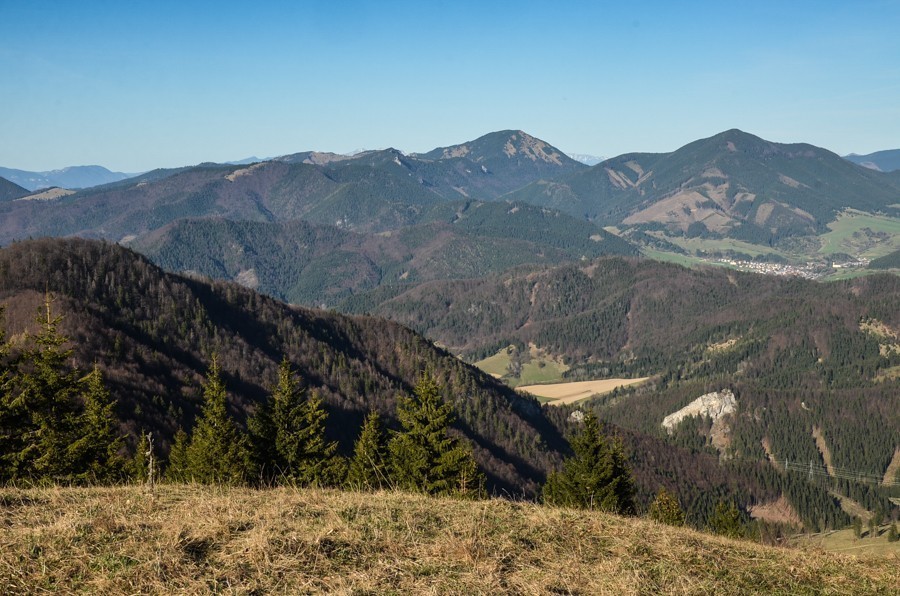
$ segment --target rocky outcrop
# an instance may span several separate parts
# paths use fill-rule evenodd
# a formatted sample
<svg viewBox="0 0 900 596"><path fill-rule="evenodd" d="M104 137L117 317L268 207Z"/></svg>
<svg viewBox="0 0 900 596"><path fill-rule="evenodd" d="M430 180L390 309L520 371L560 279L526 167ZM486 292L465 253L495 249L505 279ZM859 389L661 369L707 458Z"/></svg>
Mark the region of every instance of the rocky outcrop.
<svg viewBox="0 0 900 596"><path fill-rule="evenodd" d="M737 401L732 391L726 389L721 391L709 393L701 396L683 408L665 417L662 422L662 426L671 434L675 427L685 418L691 416L703 416L712 418L714 428L723 416L737 412Z"/></svg>

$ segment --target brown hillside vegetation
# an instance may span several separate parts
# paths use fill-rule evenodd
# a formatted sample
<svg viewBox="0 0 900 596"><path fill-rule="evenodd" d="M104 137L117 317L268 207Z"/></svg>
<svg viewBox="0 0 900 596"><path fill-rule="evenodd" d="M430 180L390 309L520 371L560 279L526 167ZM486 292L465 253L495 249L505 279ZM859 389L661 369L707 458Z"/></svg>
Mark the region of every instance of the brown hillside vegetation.
<svg viewBox="0 0 900 596"><path fill-rule="evenodd" d="M161 486L153 496L140 487L69 489L0 489L0 592L9 593L47 591L109 593L193 593L215 591L242 593L615 593L619 594L896 593L900 588L894 561L874 562L818 552L770 548L627 518L504 501L460 502L399 493L360 494L331 491L283 489L263 490Z"/></svg>

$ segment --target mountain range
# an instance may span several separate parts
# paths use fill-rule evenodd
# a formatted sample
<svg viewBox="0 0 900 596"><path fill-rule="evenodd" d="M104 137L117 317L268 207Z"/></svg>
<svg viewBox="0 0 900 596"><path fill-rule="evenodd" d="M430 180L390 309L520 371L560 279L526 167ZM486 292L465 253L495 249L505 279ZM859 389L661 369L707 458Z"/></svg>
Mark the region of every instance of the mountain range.
<svg viewBox="0 0 900 596"><path fill-rule="evenodd" d="M55 170L39 172L29 171L0 167L0 176L31 191L52 187L59 187L69 189L76 189L87 188L130 178L136 175L117 172L113 172L101 166L93 165L86 166L73 166Z"/></svg>
<svg viewBox="0 0 900 596"><path fill-rule="evenodd" d="M44 200L0 204L0 244L24 237L76 235L128 242L184 219L222 218L240 222L280 223L300 220L364 234L390 233L444 218L461 201L504 201L557 210L611 231L648 254L691 255L697 253L761 255L788 261L827 260L832 252L870 259L900 248L900 242L890 230L900 215L900 171L887 173L861 167L813 145L773 143L732 129L665 154L630 154L608 159L592 167L572 159L548 143L520 131L494 132L467 143L407 155L394 149L374 150L348 155L308 151L243 165L206 164L151 172L72 193L60 191ZM822 238L849 212L880 218L874 225L858 225L859 241L842 237L836 246Z"/></svg>
<svg viewBox="0 0 900 596"><path fill-rule="evenodd" d="M880 151L865 155L851 154L843 157L846 159L853 162L868 168L884 172L890 172L900 170L900 149L888 150Z"/></svg>
<svg viewBox="0 0 900 596"><path fill-rule="evenodd" d="M691 143L669 154L628 154L608 160L589 169L552 180L541 180L510 194L509 198L558 209L606 225L646 227L666 230L677 235L697 235L710 234L765 244L784 236L813 235L822 231L847 207L869 212L896 214L900 185L897 177L859 167L824 149L805 144L782 144L769 142L738 130L729 131Z"/></svg>

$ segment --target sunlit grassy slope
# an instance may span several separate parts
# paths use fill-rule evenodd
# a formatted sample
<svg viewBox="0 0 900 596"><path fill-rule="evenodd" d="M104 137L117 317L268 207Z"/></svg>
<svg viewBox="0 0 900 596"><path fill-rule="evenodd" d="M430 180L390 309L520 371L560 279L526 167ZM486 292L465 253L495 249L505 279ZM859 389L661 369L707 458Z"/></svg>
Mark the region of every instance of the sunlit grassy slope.
<svg viewBox="0 0 900 596"><path fill-rule="evenodd" d="M0 592L181 593L420 593L469 594L504 593L729 594L896 593L900 588L895 559L872 561L817 552L766 547L658 525L644 520L503 501L460 502L399 493L358 494L316 490L263 490L163 486L153 495L138 487L25 490L0 488Z"/></svg>

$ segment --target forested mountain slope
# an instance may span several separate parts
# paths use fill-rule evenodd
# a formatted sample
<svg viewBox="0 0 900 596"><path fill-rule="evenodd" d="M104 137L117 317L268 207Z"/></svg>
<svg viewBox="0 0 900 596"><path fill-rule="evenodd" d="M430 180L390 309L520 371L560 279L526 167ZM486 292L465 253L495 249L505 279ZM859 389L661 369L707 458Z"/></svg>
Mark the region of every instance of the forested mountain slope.
<svg viewBox="0 0 900 596"><path fill-rule="evenodd" d="M187 428L200 403L199 383L213 353L217 353L231 393L233 410L243 418L274 382L278 362L287 355L308 385L319 390L332 411L329 432L347 446L354 440L363 416L372 408L393 417L393 404L398 392L408 393L422 371L431 368L460 417L459 430L474 442L477 459L489 474L495 487L533 492L544 471L555 462L564 440L543 416L537 402L522 397L397 324L369 317L352 317L292 307L234 285L212 285L167 274L135 254L120 247L81 240L46 240L17 243L0 251L0 298L5 306L9 335L14 338L31 325L46 289L56 297L55 308L65 316L63 328L72 337L77 359L83 369L97 362L106 373L114 395L119 399L119 412L132 436L140 429L153 430L168 440L179 426Z"/></svg>
<svg viewBox="0 0 900 596"><path fill-rule="evenodd" d="M666 438L662 419L708 392L730 389L737 396L738 410L720 452L758 462L771 458L831 465L881 477L900 443L900 380L896 373L900 361L900 278L884 275L828 284L715 269L692 270L656 262L609 258L583 264L547 268L525 267L499 276L451 283L439 281L404 287L385 287L347 302L343 308L370 312L402 322L457 352L478 359L510 344L532 344L566 360L571 368L566 374L572 380L613 376L653 376L651 384L621 391L596 403L607 420L639 432ZM668 439L698 449L713 448L709 425L698 419ZM821 434L829 453L824 455L813 434Z"/></svg>
<svg viewBox="0 0 900 596"><path fill-rule="evenodd" d="M476 277L499 272L524 263L554 264L607 254L636 254L636 248L590 223L552 210L539 208L520 203L464 201L443 204L422 215L426 222L385 234L362 234L302 221L280 222L241 222L218 219L181 220L136 240L129 245L169 271L197 273L217 279L233 280L277 298L296 304L333 306L354 294L388 283Z"/></svg>
<svg viewBox="0 0 900 596"><path fill-rule="evenodd" d="M4 178L0 177L0 202L11 201L29 194L28 190Z"/></svg>
<svg viewBox="0 0 900 596"><path fill-rule="evenodd" d="M82 240L40 240L17 243L0 251L0 297L13 347L22 342L23 332L34 327L34 318L47 290L55 296L54 309L64 315L62 330L72 338L76 363L85 369L96 362L106 375L126 431L133 437L140 430L153 430L164 446L178 427L189 427L200 403L200 383L212 353L217 352L231 399L231 408L241 418L251 411L275 380L278 363L285 354L309 386L321 392L329 409L328 433L348 451L364 415L373 408L382 412L394 428L394 400L399 392L409 392L423 370L432 370L459 419L456 428L473 443L476 458L487 473L491 489L530 497L566 449L565 436L575 428L566 410L543 408L396 323L366 316L350 316L289 306L232 284L212 284L167 274L133 252L117 246ZM734 499L746 507L778 498L782 481L755 465L722 467L715 456L674 447L663 441L609 428L622 436L635 472L639 501L646 504L663 484L678 494L694 523L702 525L718 499Z"/></svg>

